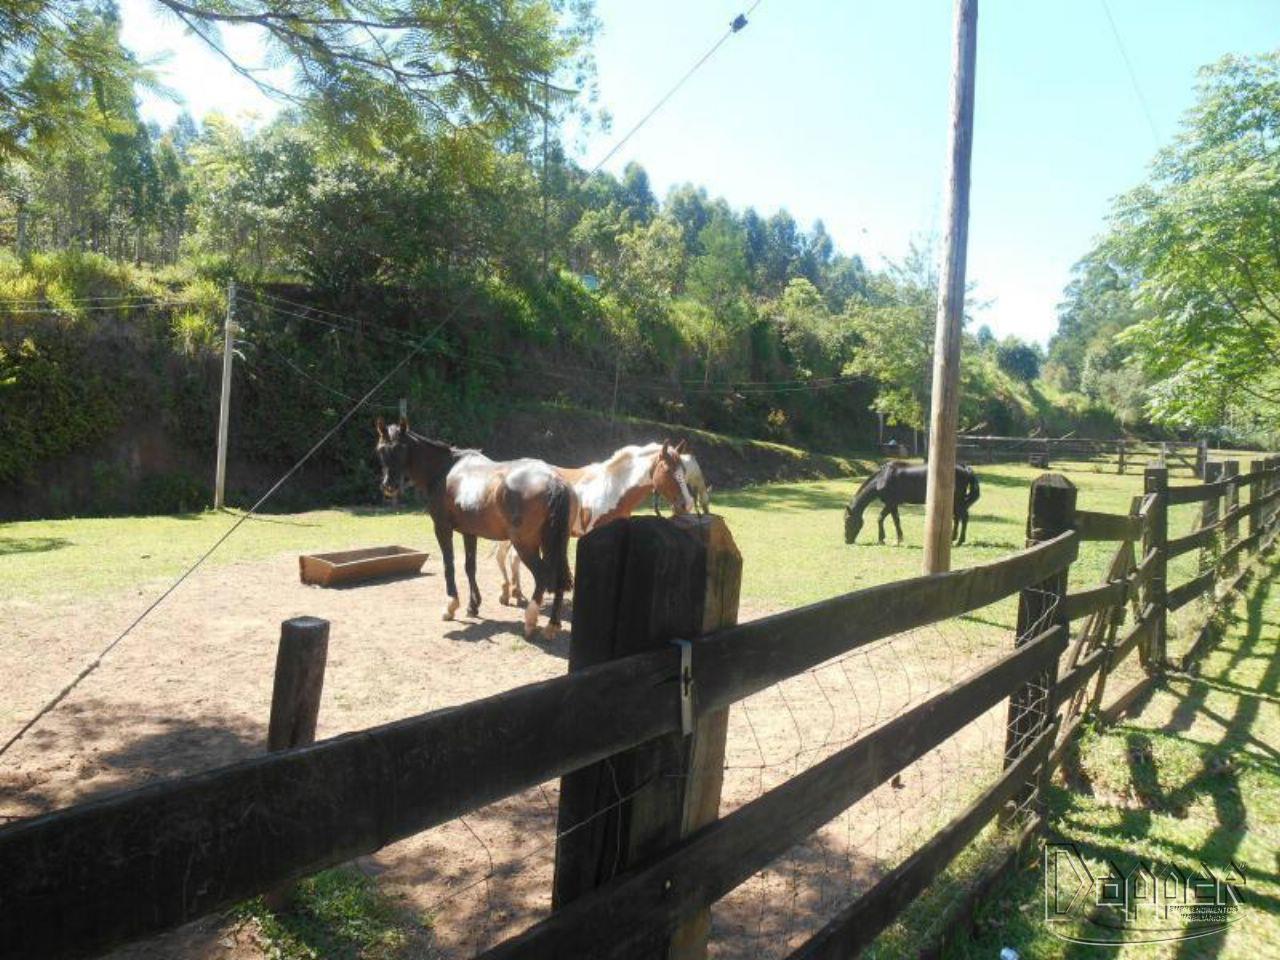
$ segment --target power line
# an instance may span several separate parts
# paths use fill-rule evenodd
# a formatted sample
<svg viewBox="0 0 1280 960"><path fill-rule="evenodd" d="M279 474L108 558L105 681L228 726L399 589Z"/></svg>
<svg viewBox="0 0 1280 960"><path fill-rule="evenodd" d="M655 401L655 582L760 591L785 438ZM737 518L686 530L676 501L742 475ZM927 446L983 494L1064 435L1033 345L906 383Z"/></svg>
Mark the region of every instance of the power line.
<svg viewBox="0 0 1280 960"><path fill-rule="evenodd" d="M65 686L39 709L27 722L0 747L0 756L4 755L37 723L60 703L155 609L208 560L211 555L246 522L306 463L394 376L425 348L441 327L466 305L475 294L477 288L471 287L464 296L426 335L379 380L353 404L350 409L245 512L189 567L155 599L113 640Z"/></svg>
<svg viewBox="0 0 1280 960"><path fill-rule="evenodd" d="M841 386L858 381L858 377L835 375L826 377L794 378L775 380L733 380L705 383L697 379L686 379L675 381L644 379L629 377L622 381L622 385L630 388L702 394L719 393L755 393L792 392ZM564 371L570 370L603 383L613 381L597 368L561 363L546 363L527 357L518 357L469 345L459 350L443 342L437 354L459 360L488 364L506 370L517 364L530 367L545 375L568 380L579 380L579 376L566 375ZM334 318L368 326L369 330L381 330L401 340L412 340L411 335L382 324L361 320L336 312L307 307ZM280 315L318 323L336 330L352 333L364 333L368 331L285 310L266 304L259 305Z"/></svg>
<svg viewBox="0 0 1280 960"><path fill-rule="evenodd" d="M115 304L92 304L63 306L52 304L46 307L0 308L0 313L7 315L45 315L53 313L66 313L75 312L80 313L127 312L150 307L179 306L200 302L194 299L169 299L163 300L151 299Z"/></svg>
<svg viewBox="0 0 1280 960"><path fill-rule="evenodd" d="M1109 7L1107 0L1100 0L1101 5L1116 43L1118 50L1126 68L1131 85L1142 109L1154 138L1158 146L1162 139L1159 132L1147 100L1138 81L1136 73Z"/></svg>
<svg viewBox="0 0 1280 960"><path fill-rule="evenodd" d="M728 29L657 102L587 173L588 178L597 172L668 102L701 67L705 65L727 40L746 26L748 15L752 14L763 0L756 0L744 13L738 15L731 23Z"/></svg>

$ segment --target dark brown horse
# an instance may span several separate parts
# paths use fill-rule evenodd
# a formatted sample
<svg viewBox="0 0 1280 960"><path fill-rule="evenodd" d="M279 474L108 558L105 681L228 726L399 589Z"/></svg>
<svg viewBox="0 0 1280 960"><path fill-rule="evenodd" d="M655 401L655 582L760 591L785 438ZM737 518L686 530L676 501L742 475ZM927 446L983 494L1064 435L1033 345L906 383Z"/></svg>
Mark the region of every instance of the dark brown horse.
<svg viewBox="0 0 1280 960"><path fill-rule="evenodd" d="M899 504L924 504L926 500L927 482L927 465L910 465L901 461L891 461L882 466L861 485L845 511L845 542L853 545L863 525L863 513L871 502L879 498L884 505L878 520L879 544L885 543L885 516L891 516L896 530L897 542L901 544L903 536L898 510ZM977 474L967 465L957 465L953 506L953 540L958 545L965 543L970 507L979 500L980 490Z"/></svg>
<svg viewBox="0 0 1280 960"><path fill-rule="evenodd" d="M377 419L377 453L382 469L381 489L387 498L399 495L410 483L425 497L442 555L449 599L443 617L451 620L459 607L454 568L453 531L462 532L470 592L468 615L478 615L481 599L476 579L477 538L510 542L535 578L535 592L525 611L525 636L533 636L543 595L549 589L554 595L547 635L553 637L559 627L563 593L569 581L568 546L576 501L570 485L546 462L530 459L495 462L476 450L462 449L412 433L403 417L396 426Z"/></svg>

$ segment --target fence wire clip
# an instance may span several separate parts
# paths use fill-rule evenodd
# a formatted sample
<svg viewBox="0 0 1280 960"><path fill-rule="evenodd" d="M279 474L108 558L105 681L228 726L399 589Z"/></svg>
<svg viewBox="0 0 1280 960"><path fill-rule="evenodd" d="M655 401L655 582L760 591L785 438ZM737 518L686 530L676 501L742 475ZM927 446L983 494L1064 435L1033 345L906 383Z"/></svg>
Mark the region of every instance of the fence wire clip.
<svg viewBox="0 0 1280 960"><path fill-rule="evenodd" d="M693 707L694 681L692 670L692 644L690 640L674 639L670 643L679 646L681 653L680 676L681 715L681 726L683 735L687 736L693 733L694 727L694 711Z"/></svg>

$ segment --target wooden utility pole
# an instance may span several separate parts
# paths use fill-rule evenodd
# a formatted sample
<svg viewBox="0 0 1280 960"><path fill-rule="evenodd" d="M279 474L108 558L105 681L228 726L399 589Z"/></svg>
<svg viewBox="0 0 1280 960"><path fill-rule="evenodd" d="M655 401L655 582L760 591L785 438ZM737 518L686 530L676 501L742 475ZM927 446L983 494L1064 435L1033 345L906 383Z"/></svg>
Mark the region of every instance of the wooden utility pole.
<svg viewBox="0 0 1280 960"><path fill-rule="evenodd" d="M224 346L217 445L217 454L215 478L214 509L222 509L225 505L225 488L230 396L232 380L233 344L235 330L234 315L236 292L235 280L231 280L228 285L227 308L224 329Z"/></svg>
<svg viewBox="0 0 1280 960"><path fill-rule="evenodd" d="M953 57L946 213L947 219L942 258L934 353L924 548L924 566L926 574L949 570L955 474L960 378L960 356L965 287L976 58L977 0L955 0L955 35Z"/></svg>

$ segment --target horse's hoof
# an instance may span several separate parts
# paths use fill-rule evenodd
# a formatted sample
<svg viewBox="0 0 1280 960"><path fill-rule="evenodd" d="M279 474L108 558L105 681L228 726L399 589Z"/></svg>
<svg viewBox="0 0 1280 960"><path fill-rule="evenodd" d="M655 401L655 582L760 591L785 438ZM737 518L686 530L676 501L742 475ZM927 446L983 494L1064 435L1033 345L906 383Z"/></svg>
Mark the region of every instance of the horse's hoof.
<svg viewBox="0 0 1280 960"><path fill-rule="evenodd" d="M560 625L556 623L548 623L542 630L542 636L545 641L552 642L556 640L560 630Z"/></svg>
<svg viewBox="0 0 1280 960"><path fill-rule="evenodd" d="M452 599L447 602L442 615L442 620L447 621L453 620L459 606L459 600Z"/></svg>
<svg viewBox="0 0 1280 960"><path fill-rule="evenodd" d="M511 597L509 588L504 586L501 591L499 600L500 604L505 606L509 604Z"/></svg>
<svg viewBox="0 0 1280 960"><path fill-rule="evenodd" d="M530 602L526 607L524 617L525 639L532 639L536 630L539 609L537 604Z"/></svg>
<svg viewBox="0 0 1280 960"><path fill-rule="evenodd" d="M477 604L468 605L467 614L470 617L477 617L479 612L479 605Z"/></svg>

